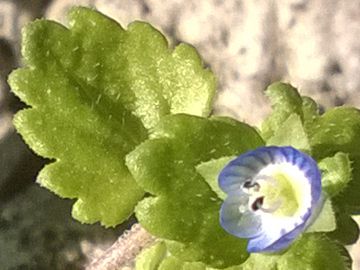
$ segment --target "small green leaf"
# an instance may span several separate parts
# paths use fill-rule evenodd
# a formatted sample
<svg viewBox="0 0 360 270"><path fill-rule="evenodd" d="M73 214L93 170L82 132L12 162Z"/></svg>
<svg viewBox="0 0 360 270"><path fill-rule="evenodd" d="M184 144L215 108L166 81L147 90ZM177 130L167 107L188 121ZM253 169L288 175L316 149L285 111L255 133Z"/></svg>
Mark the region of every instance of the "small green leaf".
<svg viewBox="0 0 360 270"><path fill-rule="evenodd" d="M304 96L302 96L302 102L303 120L305 129L307 132L307 130L312 128L312 124L319 118L319 109L317 103L312 99L308 97Z"/></svg>
<svg viewBox="0 0 360 270"><path fill-rule="evenodd" d="M338 194L338 196L334 197L334 203L340 208L350 214L360 213L360 201L359 197L360 191L360 155L350 155L351 160L352 172L352 179L341 193Z"/></svg>
<svg viewBox="0 0 360 270"><path fill-rule="evenodd" d="M323 159L317 164L322 172L322 186L324 190L328 195L332 197L338 194L347 186L350 181L352 177L351 164L349 157L349 155L341 152L337 152L334 156Z"/></svg>
<svg viewBox="0 0 360 270"><path fill-rule="evenodd" d="M309 228L305 231L308 233L313 232L330 232L335 230L336 228L336 221L335 214L332 207L331 201L330 199L326 199L323 206L322 207L319 214L313 224L311 224Z"/></svg>
<svg viewBox="0 0 360 270"><path fill-rule="evenodd" d="M157 270L161 262L162 262L166 255L167 250L164 242L159 242L149 248L146 249L139 254L136 259L135 269L138 270Z"/></svg>
<svg viewBox="0 0 360 270"><path fill-rule="evenodd" d="M216 159L201 163L200 164L196 166L196 170L205 180L220 199L224 200L226 196L226 195L220 188L218 184L218 176L220 172L224 167L224 166L236 157L233 156L231 157L224 157L217 159Z"/></svg>
<svg viewBox="0 0 360 270"><path fill-rule="evenodd" d="M148 137L147 129L154 127L163 116L173 113L185 113L206 116L210 113L215 86L214 77L210 71L203 68L201 60L193 47L182 44L171 51L164 37L147 23L134 22L125 30L113 20L92 9L77 7L69 12L69 28L48 20L37 20L26 27L23 32L22 51L26 67L15 71L9 76L9 82L14 92L32 108L20 111L15 117L14 124L28 145L39 155L56 160L40 173L38 182L63 197L77 199L73 209L73 216L83 222L92 223L98 221L107 226L115 226L129 217L138 201L143 197L144 192L133 179L124 163L124 156Z"/></svg>
<svg viewBox="0 0 360 270"><path fill-rule="evenodd" d="M246 262L246 263L241 266L241 270L267 269L272 270L287 270L291 269L312 270L351 270L351 259L346 249L320 234L314 233L304 235L291 246L285 253L277 255L263 254L252 254Z"/></svg>
<svg viewBox="0 0 360 270"><path fill-rule="evenodd" d="M280 129L286 119L288 119L291 114L295 114L299 115L301 119L303 118L302 105L303 102L301 97L295 88L288 84L277 82L270 85L267 89L265 93L269 98L272 105L273 111L263 123L262 126L262 135L265 140L267 140L273 136L274 136L275 132Z"/></svg>
<svg viewBox="0 0 360 270"><path fill-rule="evenodd" d="M308 139L306 134L300 117L298 114L292 113L279 127L278 129L274 131L274 135L267 140L267 145L286 146L291 146L305 152L310 153L310 147Z"/></svg>
<svg viewBox="0 0 360 270"><path fill-rule="evenodd" d="M328 233L327 234L329 237L338 241L345 245L350 245L355 244L359 237L360 232L358 224L354 220L352 217L347 214L340 211L336 211L336 230Z"/></svg>
<svg viewBox="0 0 360 270"><path fill-rule="evenodd" d="M133 176L141 187L152 195L141 201L136 208L136 215L139 221L149 232L158 237L178 242L179 247L175 255L185 261L200 261L215 267L223 267L241 263L247 258L246 245L246 240L237 238L225 232L219 224L219 212L221 201L196 170L196 166L204 162L223 157L237 155L263 145L263 141L254 129L247 125L225 118L215 118L207 119L185 115L175 115L164 118L152 134L152 138L139 146L127 156L127 164Z"/></svg>

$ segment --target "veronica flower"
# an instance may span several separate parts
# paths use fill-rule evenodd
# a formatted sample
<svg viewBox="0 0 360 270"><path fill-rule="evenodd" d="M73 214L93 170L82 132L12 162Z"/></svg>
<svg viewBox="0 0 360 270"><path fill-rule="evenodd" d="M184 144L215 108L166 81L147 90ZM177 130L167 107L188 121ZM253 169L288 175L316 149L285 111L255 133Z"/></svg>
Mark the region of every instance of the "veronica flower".
<svg viewBox="0 0 360 270"><path fill-rule="evenodd" d="M247 250L250 252L276 252L288 247L298 235L304 231L318 213L317 209L323 200L321 194L321 175L316 162L309 156L291 147L262 147L244 154L231 161L221 172L219 176L219 184L221 188L227 195L220 212L220 221L223 228L231 234L241 238L249 238Z"/></svg>

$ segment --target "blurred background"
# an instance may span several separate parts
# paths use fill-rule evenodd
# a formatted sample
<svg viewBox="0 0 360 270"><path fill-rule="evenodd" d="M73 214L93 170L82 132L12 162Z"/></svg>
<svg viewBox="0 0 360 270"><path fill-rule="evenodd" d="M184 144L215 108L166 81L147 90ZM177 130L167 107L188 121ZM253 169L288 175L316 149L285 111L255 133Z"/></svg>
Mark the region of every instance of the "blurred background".
<svg viewBox="0 0 360 270"><path fill-rule="evenodd" d="M28 21L42 17L66 23L66 10L73 5L92 6L118 21L124 26L135 19L148 21L164 33L173 47L183 41L194 45L203 57L205 64L213 70L218 80L218 93L215 109L215 114L228 115L255 125L260 123L269 111L269 105L263 94L265 87L273 81L280 80L291 82L304 95L310 95L325 108L345 104L360 106L360 0L182 0L0 0L0 269L81 269L83 264L114 242L128 224L112 229L104 229L98 225L82 225L70 218L71 201L59 199L48 191L34 184L37 172L47 161L35 156L26 146L15 132L11 123L12 115L25 105L11 94L6 78L11 70L21 65L20 51L21 29ZM354 260L353 269L360 269L360 242L350 247Z"/></svg>

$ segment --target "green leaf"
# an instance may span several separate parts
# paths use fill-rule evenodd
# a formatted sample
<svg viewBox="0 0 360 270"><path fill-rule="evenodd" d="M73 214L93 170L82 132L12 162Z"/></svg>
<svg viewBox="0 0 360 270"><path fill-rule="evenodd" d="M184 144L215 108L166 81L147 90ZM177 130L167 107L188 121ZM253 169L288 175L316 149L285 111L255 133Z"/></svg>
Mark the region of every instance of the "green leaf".
<svg viewBox="0 0 360 270"><path fill-rule="evenodd" d="M218 159L214 159L206 162L200 163L200 164L196 166L196 171L202 176L219 198L223 200L225 199L226 195L220 188L218 184L218 176L220 172L225 166L228 163L236 157L233 156L231 157L223 157Z"/></svg>
<svg viewBox="0 0 360 270"><path fill-rule="evenodd" d="M206 265L200 262L185 262L180 260L173 256L169 256L163 260L158 269L159 270L207 270Z"/></svg>
<svg viewBox="0 0 360 270"><path fill-rule="evenodd" d="M143 251L136 257L136 261L135 268L137 270L157 270L161 262L162 262L166 255L167 250L164 242L159 242L154 245L149 248L148 248Z"/></svg>
<svg viewBox="0 0 360 270"><path fill-rule="evenodd" d="M358 224L352 218L352 217L347 214L340 211L336 211L335 213L336 217L336 230L328 233L327 234L330 238L334 239L341 243L345 245L350 245L355 244L359 237L360 232Z"/></svg>
<svg viewBox="0 0 360 270"><path fill-rule="evenodd" d="M38 154L56 161L45 168L38 177L39 183L63 197L77 199L73 209L73 216L83 222L91 223L98 221L107 226L113 226L122 222L132 213L134 207L144 194L142 190L133 179L124 163L124 156L147 138L147 129L154 127L163 116L173 113L184 113L205 116L209 114L214 93L215 81L211 72L203 68L201 60L193 47L182 44L170 51L164 37L147 23L134 22L125 30L113 20L91 9L78 7L72 9L69 14L69 28L48 20L38 20L28 25L23 32L22 51L26 67L15 71L9 76L9 82L14 92L32 108L21 111L15 116L14 123L28 145Z"/></svg>
<svg viewBox="0 0 360 270"><path fill-rule="evenodd" d="M295 269L320 270L328 270L326 269L338 270L351 269L351 259L348 253L344 247L337 244L324 236L317 234L308 234L299 239L290 250L281 257L279 264L279 270Z"/></svg>
<svg viewBox="0 0 360 270"><path fill-rule="evenodd" d="M171 255L168 251L164 242L159 242L151 247L146 249L139 254L136 259L136 270L220 270L216 268L209 267L203 263L199 262L189 262L183 261L178 258ZM241 270L239 266L235 266L224 269L227 270Z"/></svg>
<svg viewBox="0 0 360 270"><path fill-rule="evenodd" d="M359 139L360 129L360 111L351 107L336 107L336 108L329 110L316 120L312 126L312 129L308 131L309 133L310 143L313 149L313 155L318 159L319 159L331 156L339 152L349 153L351 158L352 155L359 155L360 147Z"/></svg>
<svg viewBox="0 0 360 270"><path fill-rule="evenodd" d="M204 264L200 262L189 262L183 261L169 254L169 253L164 242L158 242L153 246L144 250L136 258L136 265L135 269L138 270L216 270L218 269L208 267ZM228 267L226 270L230 270ZM230 268L234 270L235 268Z"/></svg>
<svg viewBox="0 0 360 270"><path fill-rule="evenodd" d="M291 114L295 114L299 115L301 119L303 118L302 105L303 102L301 97L295 88L288 84L277 82L270 85L266 90L266 94L269 98L272 105L273 111L262 124L262 135L265 140L267 140L273 136L274 136L275 132L280 129L286 119L288 119Z"/></svg>
<svg viewBox="0 0 360 270"><path fill-rule="evenodd" d="M323 159L317 164L322 172L322 186L325 192L332 197L340 193L347 186L350 181L352 177L351 164L349 157L349 155L341 152L337 152L334 156Z"/></svg>
<svg viewBox="0 0 360 270"><path fill-rule="evenodd" d="M325 270L329 269L334 270L344 270L351 269L351 259L345 248L337 244L326 237L316 233L311 233L303 236L292 245L285 253L277 255L263 254L251 254L250 258L242 266L241 270L267 269L272 270L287 270L291 269L312 270Z"/></svg>
<svg viewBox="0 0 360 270"><path fill-rule="evenodd" d="M332 207L331 200L326 198L323 207L319 210L320 212L315 221L310 226L306 231L307 233L314 232L330 232L335 230L336 228L336 221L335 214Z"/></svg>
<svg viewBox="0 0 360 270"><path fill-rule="evenodd" d="M274 270L286 270L290 269L313 270L325 270L329 269L336 270L351 270L351 258L345 248L321 234L317 233L310 233L300 237L290 248L282 253L275 254L257 253L252 253L245 263L228 267L223 270L255 270L259 269ZM199 262L186 262L169 254L168 257L162 259L158 270L219 270L219 268L214 268Z"/></svg>
<svg viewBox="0 0 360 270"><path fill-rule="evenodd" d="M312 128L313 123L320 117L319 113L319 109L317 103L312 99L308 97L304 96L302 96L302 104L303 120L304 126L306 131L307 131Z"/></svg>
<svg viewBox="0 0 360 270"><path fill-rule="evenodd" d="M309 131L309 137L313 156L318 160L328 157L334 156L338 152L349 154L349 160L351 161L352 169L352 180L345 186L346 179L342 179L343 185L346 188L342 191L334 198L333 203L348 213L356 212L360 212L360 202L359 198L360 188L360 145L359 141L360 129L360 111L354 108L348 107L338 107L328 111L316 120ZM341 186L336 186L334 187L338 188ZM340 163L336 166L341 166Z"/></svg>
<svg viewBox="0 0 360 270"><path fill-rule="evenodd" d="M142 144L127 156L127 164L133 176L141 187L152 195L141 201L136 208L136 215L140 223L152 234L158 237L178 242L176 256L187 261L200 261L215 267L223 267L241 263L247 258L246 241L235 237L227 233L219 226L219 212L221 201L196 170L196 166L204 162L223 157L237 155L263 145L263 141L254 129L247 125L227 118L215 118L207 119L185 115L175 115L164 118L152 134L151 139Z"/></svg>
<svg viewBox="0 0 360 270"><path fill-rule="evenodd" d="M160 265L158 269L159 270L182 270L183 266L184 263L176 258L172 256L165 258Z"/></svg>
<svg viewBox="0 0 360 270"><path fill-rule="evenodd" d="M280 125L278 129L274 131L274 135L267 140L267 145L286 146L291 146L305 152L310 153L310 147L309 142L302 123L300 116L297 114L293 113Z"/></svg>
<svg viewBox="0 0 360 270"><path fill-rule="evenodd" d="M343 191L338 194L338 196L334 197L334 203L340 208L345 211L349 214L356 214L360 213L360 201L359 197L360 191L360 155L356 155L350 156L352 169L352 180L348 184Z"/></svg>
<svg viewBox="0 0 360 270"><path fill-rule="evenodd" d="M311 130L313 123L319 118L319 112L317 104L310 98L305 96L300 96L297 89L288 84L277 82L268 87L265 93L270 99L272 105L273 111L262 124L262 137L266 140L267 145L292 146L305 152L311 155L311 149L308 136L308 130Z"/></svg>

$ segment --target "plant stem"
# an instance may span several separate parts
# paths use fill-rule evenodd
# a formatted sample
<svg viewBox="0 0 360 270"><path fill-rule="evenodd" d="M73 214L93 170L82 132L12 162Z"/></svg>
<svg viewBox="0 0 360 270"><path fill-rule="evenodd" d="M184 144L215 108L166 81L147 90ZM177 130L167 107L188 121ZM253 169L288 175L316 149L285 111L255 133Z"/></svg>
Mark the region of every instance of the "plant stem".
<svg viewBox="0 0 360 270"><path fill-rule="evenodd" d="M94 259L85 269L88 270L119 270L132 269L136 257L141 251L141 250L155 242L155 238L151 235L143 228L138 224L134 224L131 229L127 231L109 248L99 257Z"/></svg>

